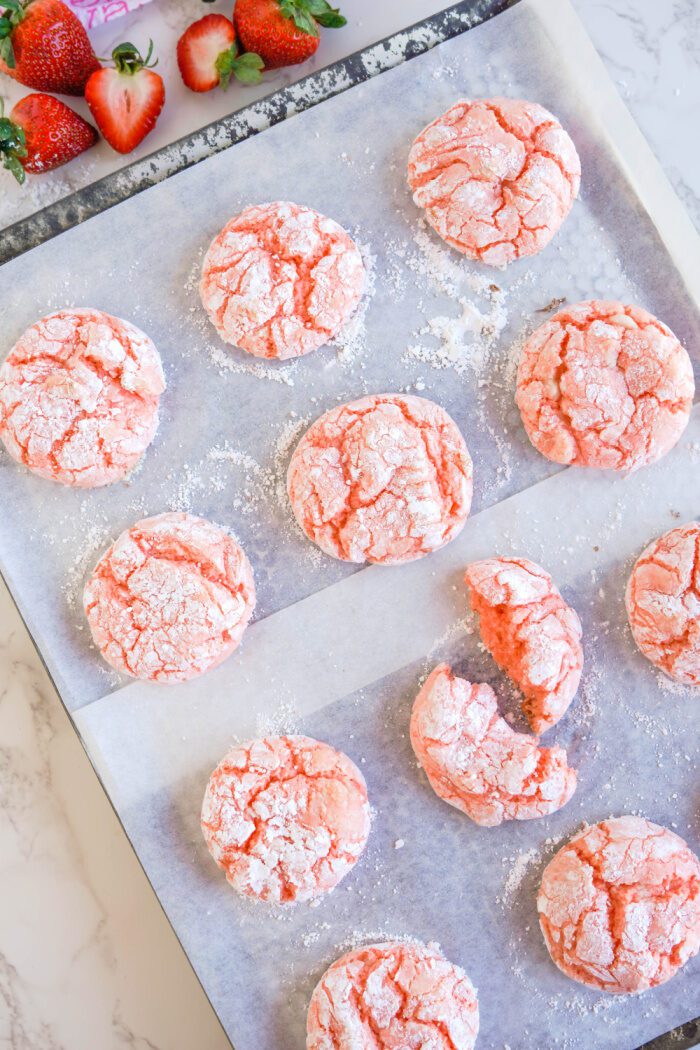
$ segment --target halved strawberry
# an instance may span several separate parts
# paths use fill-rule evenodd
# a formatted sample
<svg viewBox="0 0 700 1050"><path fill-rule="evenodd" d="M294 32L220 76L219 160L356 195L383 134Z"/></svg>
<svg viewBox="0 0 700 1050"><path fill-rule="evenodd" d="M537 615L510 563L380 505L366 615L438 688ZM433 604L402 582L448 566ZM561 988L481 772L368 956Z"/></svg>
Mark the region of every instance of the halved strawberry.
<svg viewBox="0 0 700 1050"><path fill-rule="evenodd" d="M254 53L239 54L233 23L222 14L209 14L190 25L179 39L177 47L177 60L182 78L186 86L196 92L207 92L220 85L226 90L232 75L243 83L250 84L260 82L263 65L262 59Z"/></svg>
<svg viewBox="0 0 700 1050"><path fill-rule="evenodd" d="M86 85L85 98L101 132L113 148L120 153L129 153L153 130L165 102L165 90L162 78L150 68L153 46L151 40L146 58L142 58L136 47L129 42L118 45L111 54L116 66L102 68L92 74Z"/></svg>
<svg viewBox="0 0 700 1050"><path fill-rule="evenodd" d="M319 27L340 28L346 24L346 19L325 0L236 0L233 16L235 29L239 40L246 50L260 54L266 68L271 68L304 62L314 54L320 43Z"/></svg>
<svg viewBox="0 0 700 1050"><path fill-rule="evenodd" d="M26 86L36 90L81 96L90 75L99 68L99 63L83 26L73 11L61 0L0 0L0 70Z"/></svg>
<svg viewBox="0 0 700 1050"><path fill-rule="evenodd" d="M42 173L63 165L94 145L98 137L95 129L62 101L44 93L34 93L25 97L14 106L9 117L0 119L0 152L3 156L4 166L13 173L20 183L24 181L24 173Z"/></svg>

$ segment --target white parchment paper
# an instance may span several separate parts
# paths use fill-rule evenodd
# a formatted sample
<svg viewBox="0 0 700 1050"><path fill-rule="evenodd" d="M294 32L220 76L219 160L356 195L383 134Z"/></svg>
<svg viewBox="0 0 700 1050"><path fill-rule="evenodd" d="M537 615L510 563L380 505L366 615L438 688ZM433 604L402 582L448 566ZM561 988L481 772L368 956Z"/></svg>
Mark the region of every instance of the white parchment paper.
<svg viewBox="0 0 700 1050"><path fill-rule="evenodd" d="M698 513L699 410L680 446L661 464L627 480L557 468L536 454L525 438L512 399L517 342L562 298L617 297L639 301L674 327L697 364L700 357L698 240L567 5L559 0L525 0L503 16L163 183L4 267L3 337L9 345L42 312L70 304L95 306L130 319L150 333L162 351L169 384L157 440L130 483L84 494L49 485L0 456L0 560L6 577L159 896L237 1050L290 1050L303 1047L305 1005L315 979L350 939L397 932L436 941L468 971L481 992L483 1047L632 1047L700 1011L697 959L666 987L634 1000L603 999L567 980L550 964L536 926L533 892L553 845L586 820L632 810L674 827L698 849L698 699L666 688L634 650L624 624L621 596L632 558L655 534ZM551 737L568 746L580 786L568 808L549 819L484 831L434 798L416 771L406 736L408 716L420 675L440 655L465 674L492 681L517 720L517 705L468 628L461 573L466 560L496 552L520 552L543 562L585 620L586 674L578 701ZM281 487L288 454L301 429L330 405L370 391L415 391L442 403L461 426L475 461L475 510L462 536L446 550L407 567L361 570L318 556L292 525ZM276 914L241 903L227 888L201 842L197 816L208 773L232 740L268 728L301 730L331 741L362 764L377 815L367 854L353 874L322 905ZM86 571L112 537L138 517L170 507L192 510L234 529L255 565L259 616L237 654L203 680L174 688L130 685L108 673L91 647L78 602ZM404 182L407 149L421 127L460 96L500 94L534 98L557 113L577 143L583 162L582 196L557 239L541 256L501 271L485 271L445 250L420 224ZM351 229L373 259L375 290L354 335L291 366L261 366L220 344L198 305L195 287L199 259L214 233L245 203L290 197L327 213Z"/></svg>
<svg viewBox="0 0 700 1050"><path fill-rule="evenodd" d="M607 996L572 983L551 964L538 928L535 898L541 872L558 845L582 825L615 814L638 812L675 830L699 848L697 768L700 757L700 706L694 692L670 687L636 651L626 625L622 592L633 560L648 539L698 511L697 487L678 484L678 472L690 478L700 466L700 405L670 471L663 462L622 482L570 470L475 515L455 542L426 561L395 571L372 567L254 625L246 642L245 659L228 666L226 681L215 691L205 678L174 690L135 685L78 711L77 722L151 879L237 1050L299 1050L303 1047L306 1002L321 972L349 943L398 933L435 941L471 975L479 991L482 1021L479 1047L525 1049L628 1050L700 1012L698 958L665 986L632 999ZM521 729L526 727L505 680L482 650L468 613L462 575L466 562L496 552L523 554L547 565L583 619L586 664L582 687L568 715L545 739L562 743L579 775L578 789L568 806L550 818L483 830L436 798L417 768L408 737L409 713L423 674L444 658L463 676L492 684ZM209 772L232 741L268 730L303 731L347 751L365 773L375 814L367 853L338 889L316 907L277 911L243 902L231 892L206 852L197 817Z"/></svg>

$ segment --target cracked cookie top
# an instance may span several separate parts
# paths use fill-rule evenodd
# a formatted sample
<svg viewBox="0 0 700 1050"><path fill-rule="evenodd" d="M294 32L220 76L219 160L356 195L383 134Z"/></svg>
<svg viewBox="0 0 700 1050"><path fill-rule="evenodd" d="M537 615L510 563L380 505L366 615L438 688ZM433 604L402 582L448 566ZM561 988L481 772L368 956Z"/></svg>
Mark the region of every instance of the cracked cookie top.
<svg viewBox="0 0 700 1050"><path fill-rule="evenodd" d="M229 222L213 240L204 258L200 288L201 301L223 341L263 358L289 359L303 355L334 339L351 316L361 299L365 284L365 268L358 246L338 223L310 209L286 201L250 206Z"/></svg>
<svg viewBox="0 0 700 1050"><path fill-rule="evenodd" d="M85 587L84 606L95 644L111 667L137 678L165 682L179 682L194 678L222 662L238 645L255 607L255 591L251 567L243 551L229 533L206 520L182 513L166 513L140 521L123 532L99 561Z"/></svg>
<svg viewBox="0 0 700 1050"><path fill-rule="evenodd" d="M700 948L700 862L680 836L639 816L622 816L585 828L560 849L545 869L537 900L541 928L553 962L568 976L587 985L612 993L639 992L666 982Z"/></svg>
<svg viewBox="0 0 700 1050"><path fill-rule="evenodd" d="M370 810L364 778L350 758L326 744L305 736L283 736L255 740L232 748L212 773L205 793L201 816L202 831L213 858L225 872L227 880L240 894L278 904L307 901L331 891L355 864L364 849L370 829Z"/></svg>
<svg viewBox="0 0 700 1050"><path fill-rule="evenodd" d="M445 545L459 533L469 513L472 493L472 464L466 445L454 421L439 405L419 397L389 394L368 396L328 411L315 422L303 436L290 461L287 480L289 498L296 519L308 537L331 556L353 562L397 563L416 559Z"/></svg>
<svg viewBox="0 0 700 1050"><path fill-rule="evenodd" d="M312 994L307 1017L307 1050L346 1050L351 1047L378 1050L406 1050L410 1047L438 1050L473 1050L478 1035L479 1013L476 991L464 970L448 961L435 949L415 942L393 941L367 945L349 952L334 962L324 974Z"/></svg>
<svg viewBox="0 0 700 1050"><path fill-rule="evenodd" d="M460 100L420 132L413 144L408 159L408 181L416 204L425 210L427 220L445 241L471 258L501 267L523 256L535 255L549 243L570 211L580 185L580 160L571 138L552 114L536 103L506 98Z"/></svg>
<svg viewBox="0 0 700 1050"><path fill-rule="evenodd" d="M160 357L152 341L132 324L94 309L64 309L40 319L23 333L0 367L0 437L11 456L38 475L66 485L81 487L98 487L120 480L135 466L154 437L158 423L158 406L165 384Z"/></svg>
<svg viewBox="0 0 700 1050"><path fill-rule="evenodd" d="M636 562L629 579L626 591L626 604L630 626L636 643L647 659L670 677L685 685L700 686L700 524L692 522L668 531L649 545Z"/></svg>
<svg viewBox="0 0 700 1050"><path fill-rule="evenodd" d="M562 309L535 331L525 343L518 371L516 399L527 434L535 448L549 459L562 464L630 471L658 460L676 444L688 422L694 391L693 369L688 354L671 331L644 309L614 301L587 301Z"/></svg>

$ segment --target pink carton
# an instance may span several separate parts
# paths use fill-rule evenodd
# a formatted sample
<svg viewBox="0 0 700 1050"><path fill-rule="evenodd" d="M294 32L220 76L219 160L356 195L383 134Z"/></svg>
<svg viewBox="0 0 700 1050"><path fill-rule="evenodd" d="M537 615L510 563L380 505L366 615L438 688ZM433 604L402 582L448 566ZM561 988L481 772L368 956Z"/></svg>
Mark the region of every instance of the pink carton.
<svg viewBox="0 0 700 1050"><path fill-rule="evenodd" d="M91 29L136 10L151 0L66 0L69 7L75 12L87 29Z"/></svg>

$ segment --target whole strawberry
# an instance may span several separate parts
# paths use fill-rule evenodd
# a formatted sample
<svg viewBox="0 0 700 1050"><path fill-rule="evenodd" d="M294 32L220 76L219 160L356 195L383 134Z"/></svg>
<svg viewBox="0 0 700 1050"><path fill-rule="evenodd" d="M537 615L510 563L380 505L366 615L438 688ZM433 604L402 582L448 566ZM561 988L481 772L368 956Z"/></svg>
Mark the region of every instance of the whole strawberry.
<svg viewBox="0 0 700 1050"><path fill-rule="evenodd" d="M150 68L153 49L151 40L146 58L142 58L135 46L130 43L119 44L111 53L115 66L102 68L92 74L85 88L85 98L101 133L113 148L120 153L130 153L153 130L165 102L165 90L162 78Z"/></svg>
<svg viewBox="0 0 700 1050"><path fill-rule="evenodd" d="M8 118L0 117L0 153L5 167L12 172L20 183L24 182L25 173L43 173L63 165L94 145L98 138L96 130L81 117L60 100L44 93L35 93L27 96L15 105Z"/></svg>
<svg viewBox="0 0 700 1050"><path fill-rule="evenodd" d="M319 27L338 28L346 25L346 19L325 0L236 0L234 11L234 24L237 35L245 50L260 55L266 68L271 68L301 63L311 57L318 48L320 40Z"/></svg>
<svg viewBox="0 0 700 1050"><path fill-rule="evenodd" d="M0 70L26 86L38 90L79 96L83 94L87 80L100 65L84 29L76 15L60 0L0 0Z"/></svg>
<svg viewBox="0 0 700 1050"><path fill-rule="evenodd" d="M232 76L243 83L252 84L260 81L263 62L259 55L247 53L239 54L233 23L222 14L213 13L203 17L189 26L180 38L177 47L177 62L183 81L187 87L196 92L207 92L219 86L226 90Z"/></svg>

